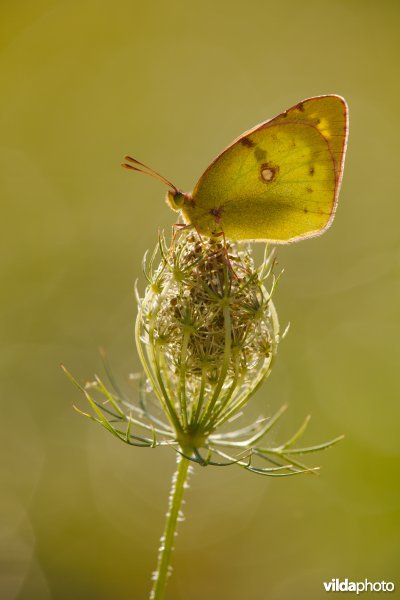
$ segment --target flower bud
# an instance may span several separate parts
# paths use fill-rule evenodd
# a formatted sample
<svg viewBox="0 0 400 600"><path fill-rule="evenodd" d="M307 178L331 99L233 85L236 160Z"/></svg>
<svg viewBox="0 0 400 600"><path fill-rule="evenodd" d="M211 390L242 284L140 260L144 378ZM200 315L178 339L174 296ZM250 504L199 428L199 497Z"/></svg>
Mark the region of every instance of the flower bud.
<svg viewBox="0 0 400 600"><path fill-rule="evenodd" d="M220 425L229 419L244 406L255 390L270 372L279 341L279 325L275 309L265 283L269 276L274 284L271 256L266 255L260 268L255 268L250 245L225 243L217 239L201 239L194 231L183 230L168 250L162 237L159 244L161 263L153 270L156 252L152 257L146 273L148 284L144 298L140 301L137 322L137 341L143 366L183 448L198 446Z"/></svg>

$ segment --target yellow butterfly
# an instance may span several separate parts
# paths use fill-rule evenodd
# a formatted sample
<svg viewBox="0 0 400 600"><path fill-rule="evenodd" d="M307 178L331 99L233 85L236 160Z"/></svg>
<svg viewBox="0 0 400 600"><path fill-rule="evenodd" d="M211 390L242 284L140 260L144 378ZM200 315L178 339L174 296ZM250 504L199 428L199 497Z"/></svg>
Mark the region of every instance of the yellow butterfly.
<svg viewBox="0 0 400 600"><path fill-rule="evenodd" d="M192 193L184 193L155 171L129 156L125 157L124 167L156 177L168 186L167 202L173 210L180 211L187 225L191 225L202 235L213 236L223 233L228 239L241 240L269 241L275 243L286 243L322 234L331 224L334 217L342 177L348 132L348 108L344 99L336 95L326 95L306 99L272 119L264 122L244 133L216 157L200 178Z"/></svg>

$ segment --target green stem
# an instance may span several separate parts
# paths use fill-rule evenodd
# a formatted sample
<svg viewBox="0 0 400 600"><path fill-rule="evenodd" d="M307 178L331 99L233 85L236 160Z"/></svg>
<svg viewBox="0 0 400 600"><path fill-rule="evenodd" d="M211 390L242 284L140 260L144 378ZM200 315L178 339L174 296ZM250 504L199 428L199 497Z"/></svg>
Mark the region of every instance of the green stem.
<svg viewBox="0 0 400 600"><path fill-rule="evenodd" d="M223 307L224 326L225 334L224 347L223 360L217 384L214 391L213 395L208 404L205 408L204 415L201 422L204 429L207 427L209 418L218 399L227 375L231 353L231 316L229 303Z"/></svg>
<svg viewBox="0 0 400 600"><path fill-rule="evenodd" d="M186 392L186 368L187 354L188 346L190 338L190 330L185 330L183 336L181 352L180 379L180 388L179 392L180 404L181 415L183 427L186 431L188 423L187 401Z"/></svg>
<svg viewBox="0 0 400 600"><path fill-rule="evenodd" d="M180 513L180 509L182 502L190 461L181 455L178 455L178 464L177 469L172 479L172 483L166 522L163 534L161 538L159 553L158 557L157 568L154 574L154 581L150 595L150 600L162 600L165 591L173 549L173 545Z"/></svg>

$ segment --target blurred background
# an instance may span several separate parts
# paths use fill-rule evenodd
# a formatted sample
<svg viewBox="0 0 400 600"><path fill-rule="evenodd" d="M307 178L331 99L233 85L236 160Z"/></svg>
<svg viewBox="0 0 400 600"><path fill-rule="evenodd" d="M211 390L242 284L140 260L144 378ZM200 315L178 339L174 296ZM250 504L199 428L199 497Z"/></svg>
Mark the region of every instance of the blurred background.
<svg viewBox="0 0 400 600"><path fill-rule="evenodd" d="M136 310L133 288L145 250L154 246L159 226L168 230L176 218L164 203L165 190L160 183L120 169L121 157L128 152L154 167L181 188L190 190L212 158L240 133L309 96L337 92L350 104L350 139L342 191L334 225L324 237L278 249L279 266L285 269L275 300L282 325L291 322L290 332L281 347L274 373L249 407L248 417L272 413L287 401L289 409L270 441L278 444L310 413L313 417L303 442L318 443L344 433L346 440L321 455L310 456L310 463L321 465L321 475L268 480L234 467L227 469L195 468L178 537L167 598L178 600L281 600L325 598L322 581L339 578L397 581L399 561L399 262L399 26L400 6L397 1L343 0L217 2L79 0L3 0L0 4L1 239L1 366L0 597L5 600L145 599L155 562L175 459L173 450L129 448L73 411L72 403L85 407L79 394L58 367L62 361L81 382L102 371L98 348L105 347L119 381L140 368L132 336Z"/></svg>

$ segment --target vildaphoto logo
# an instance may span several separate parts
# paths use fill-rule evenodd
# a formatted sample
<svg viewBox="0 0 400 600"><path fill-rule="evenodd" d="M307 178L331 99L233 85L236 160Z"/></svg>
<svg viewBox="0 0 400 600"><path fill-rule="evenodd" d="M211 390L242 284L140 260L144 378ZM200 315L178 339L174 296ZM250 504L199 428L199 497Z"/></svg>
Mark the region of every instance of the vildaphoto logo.
<svg viewBox="0 0 400 600"><path fill-rule="evenodd" d="M380 592L392 592L395 590L395 586L393 582L379 581L375 582L371 582L367 579L357 582L347 579L341 580L337 578L327 582L322 582L326 592L352 592L358 594L369 591Z"/></svg>

